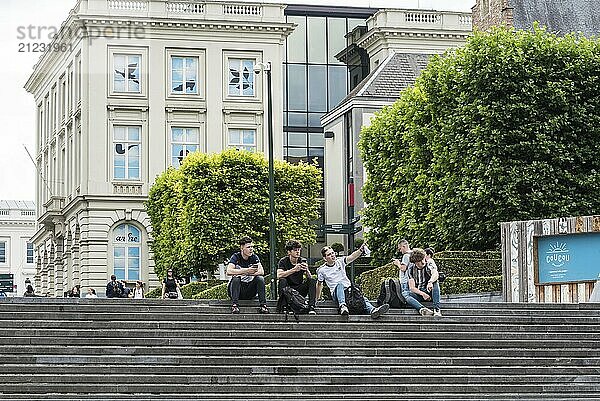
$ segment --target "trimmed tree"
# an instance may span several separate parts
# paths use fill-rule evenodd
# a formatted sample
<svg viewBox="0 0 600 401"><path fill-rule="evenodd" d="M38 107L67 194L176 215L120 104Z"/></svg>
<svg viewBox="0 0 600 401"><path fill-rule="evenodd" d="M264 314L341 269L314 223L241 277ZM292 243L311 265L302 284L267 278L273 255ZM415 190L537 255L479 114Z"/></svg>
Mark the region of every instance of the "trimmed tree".
<svg viewBox="0 0 600 401"><path fill-rule="evenodd" d="M382 262L393 253L397 238L405 237L418 244L432 245L442 249L486 250L500 247L499 223L505 221L600 213L600 94L600 42L577 35L555 36L536 26L532 31L517 31L498 28L489 33L475 32L463 47L432 58L414 86L405 90L395 104L382 110L367 128L363 129L359 145L369 178L363 189L368 206L364 212L364 224L374 228L368 234L368 241L378 252L378 262Z"/></svg>
<svg viewBox="0 0 600 401"><path fill-rule="evenodd" d="M168 267L174 267L180 275L197 274L201 271L213 271L217 264L228 258L238 247L237 241L244 235L252 236L258 255L268 255L269 220L268 181L268 162L262 154L233 150L217 154L194 153L187 156L180 169L170 168L158 177L149 194L147 209L152 224L154 241L152 245L157 273L162 276ZM274 163L276 221L278 254L282 252L284 242L293 237L306 244L313 244L316 239L315 228L312 223L318 218L319 194L321 183L321 172L316 166L303 163L295 165L280 160Z"/></svg>

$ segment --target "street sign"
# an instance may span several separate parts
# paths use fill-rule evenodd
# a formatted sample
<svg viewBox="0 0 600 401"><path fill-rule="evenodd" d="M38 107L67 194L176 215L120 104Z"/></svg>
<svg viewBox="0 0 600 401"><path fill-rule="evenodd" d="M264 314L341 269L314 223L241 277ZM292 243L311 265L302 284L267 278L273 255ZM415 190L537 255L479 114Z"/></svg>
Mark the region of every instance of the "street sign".
<svg viewBox="0 0 600 401"><path fill-rule="evenodd" d="M13 274L0 274L0 291L9 292L13 292L14 278Z"/></svg>
<svg viewBox="0 0 600 401"><path fill-rule="evenodd" d="M321 226L321 229L327 234L354 234L362 230L362 227L357 227L353 224L326 224Z"/></svg>

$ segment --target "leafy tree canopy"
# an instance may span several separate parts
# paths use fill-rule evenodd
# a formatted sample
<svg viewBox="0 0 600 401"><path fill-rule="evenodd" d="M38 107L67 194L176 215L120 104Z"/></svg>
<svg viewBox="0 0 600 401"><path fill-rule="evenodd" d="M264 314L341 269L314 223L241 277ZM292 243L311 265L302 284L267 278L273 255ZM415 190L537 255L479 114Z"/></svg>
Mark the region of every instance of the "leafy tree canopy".
<svg viewBox="0 0 600 401"><path fill-rule="evenodd" d="M596 214L600 212L600 64L600 41L573 34L560 37L535 26L530 32L498 28L489 33L475 32L463 47L432 58L414 86L404 91L397 102L381 111L368 128L363 129L359 146L368 174L368 180L363 188L365 201L370 205L364 211L364 223L373 228L367 236L371 247L378 251L379 263L393 254L398 238L405 237L415 244L436 246L441 249L485 250L500 247L499 223L505 221Z"/></svg>
<svg viewBox="0 0 600 401"><path fill-rule="evenodd" d="M170 168L158 177L150 191L146 207L152 223L154 240L152 246L157 274L163 277L168 267L174 267L179 275L196 275L201 271L213 271L217 264L228 258L234 250L239 249L238 240L247 235L253 238L258 255L268 255L269 221L268 174L268 162L262 154L233 150L229 150L219 154L189 154L180 169ZM303 163L295 165L276 160L274 166L275 190L275 204L278 254L282 254L285 241L294 238L306 244L312 244L316 241L315 227L310 223L317 219L318 215L321 172L316 166ZM263 260L263 264L268 272L268 258Z"/></svg>

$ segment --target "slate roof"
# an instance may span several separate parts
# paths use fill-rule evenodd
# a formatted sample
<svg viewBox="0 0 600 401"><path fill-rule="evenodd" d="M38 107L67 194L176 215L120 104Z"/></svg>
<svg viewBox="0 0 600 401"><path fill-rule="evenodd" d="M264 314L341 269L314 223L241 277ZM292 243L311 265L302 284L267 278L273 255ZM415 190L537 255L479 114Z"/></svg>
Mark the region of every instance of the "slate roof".
<svg viewBox="0 0 600 401"><path fill-rule="evenodd" d="M596 36L600 36L600 13L598 9L599 5L599 0L510 0L510 5L514 8L513 13L513 24L515 28L526 29L530 29L534 21L539 21L541 25L547 26L550 31L558 33L562 35L572 32L582 32L586 37Z"/></svg>
<svg viewBox="0 0 600 401"><path fill-rule="evenodd" d="M0 209L5 210L35 210L35 206L34 202L30 201L18 200L0 200Z"/></svg>
<svg viewBox="0 0 600 401"><path fill-rule="evenodd" d="M400 92L409 86L413 84L420 73L426 66L431 55L424 54L393 53L373 71L355 88L349 93L343 103L352 98L359 97L370 97L396 99L400 96Z"/></svg>

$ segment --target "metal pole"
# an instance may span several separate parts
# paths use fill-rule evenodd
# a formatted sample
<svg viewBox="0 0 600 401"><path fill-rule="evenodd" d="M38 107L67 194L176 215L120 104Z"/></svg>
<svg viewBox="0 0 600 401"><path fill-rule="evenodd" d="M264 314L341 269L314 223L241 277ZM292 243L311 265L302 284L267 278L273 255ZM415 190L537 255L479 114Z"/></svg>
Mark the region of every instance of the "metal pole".
<svg viewBox="0 0 600 401"><path fill-rule="evenodd" d="M271 290L272 299L277 299L277 294L276 259L276 235L275 212L274 166L273 122L272 107L272 92L271 69L271 63L267 62L264 69L266 73L267 83L267 88L268 136L268 153L269 151L268 166L269 196L269 246L270 256Z"/></svg>

